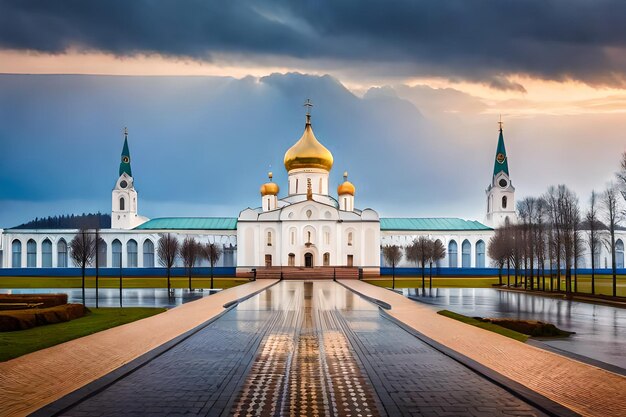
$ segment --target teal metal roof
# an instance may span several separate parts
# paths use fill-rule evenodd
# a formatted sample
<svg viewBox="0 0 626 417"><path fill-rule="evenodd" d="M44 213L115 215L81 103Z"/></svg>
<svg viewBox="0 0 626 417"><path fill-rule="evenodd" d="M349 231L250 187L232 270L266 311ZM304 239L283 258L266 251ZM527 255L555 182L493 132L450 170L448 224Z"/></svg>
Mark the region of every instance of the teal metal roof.
<svg viewBox="0 0 626 417"><path fill-rule="evenodd" d="M383 231L456 231L479 230L493 230L477 221L473 221L456 218L380 218L380 229Z"/></svg>
<svg viewBox="0 0 626 417"><path fill-rule="evenodd" d="M215 217L166 217L164 218L155 218L144 223L135 228L137 230L236 230L237 224L237 218Z"/></svg>

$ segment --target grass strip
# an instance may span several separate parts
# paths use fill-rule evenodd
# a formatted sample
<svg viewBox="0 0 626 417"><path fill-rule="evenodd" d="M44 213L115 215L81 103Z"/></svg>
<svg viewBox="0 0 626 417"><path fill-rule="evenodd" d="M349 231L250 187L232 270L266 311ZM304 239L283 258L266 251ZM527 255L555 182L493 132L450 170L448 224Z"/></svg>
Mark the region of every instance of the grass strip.
<svg viewBox="0 0 626 417"><path fill-rule="evenodd" d="M105 308L93 309L86 316L71 321L41 326L26 330L7 332L0 332L0 361L4 361L21 356L25 354L49 347L114 327L155 315L167 310L163 308L141 308Z"/></svg>
<svg viewBox="0 0 626 417"><path fill-rule="evenodd" d="M521 342L525 342L528 340L529 336L503 327L495 324L481 321L471 317L466 316L447 310L442 310L437 312L439 314L452 319L477 327L517 340Z"/></svg>

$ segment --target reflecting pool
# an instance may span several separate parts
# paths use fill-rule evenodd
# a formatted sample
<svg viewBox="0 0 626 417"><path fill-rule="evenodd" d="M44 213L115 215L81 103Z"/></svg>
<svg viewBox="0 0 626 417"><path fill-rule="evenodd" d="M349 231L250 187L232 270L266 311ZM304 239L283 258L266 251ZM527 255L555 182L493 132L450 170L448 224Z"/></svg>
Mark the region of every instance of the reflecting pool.
<svg viewBox="0 0 626 417"><path fill-rule="evenodd" d="M160 307L171 308L212 294L221 290L217 289L196 289L192 292L187 289L174 289L171 297L168 298L167 289L143 289L122 289L122 307ZM0 293L5 294L32 294L63 293L68 294L68 302L73 303L82 303L82 290L74 288L46 288L44 289L0 289ZM99 307L120 307L119 289L105 288L99 289ZM96 291L92 288L87 288L85 294L87 307L95 307L96 303Z"/></svg>
<svg viewBox="0 0 626 417"><path fill-rule="evenodd" d="M568 338L541 340L550 346L584 356L626 369L626 309L547 297L525 293L513 292L487 288L433 288L431 295L427 288L424 296L419 289L403 289L403 294L424 303L435 306L439 309L447 309L468 316L538 320L551 323L564 330L577 332Z"/></svg>

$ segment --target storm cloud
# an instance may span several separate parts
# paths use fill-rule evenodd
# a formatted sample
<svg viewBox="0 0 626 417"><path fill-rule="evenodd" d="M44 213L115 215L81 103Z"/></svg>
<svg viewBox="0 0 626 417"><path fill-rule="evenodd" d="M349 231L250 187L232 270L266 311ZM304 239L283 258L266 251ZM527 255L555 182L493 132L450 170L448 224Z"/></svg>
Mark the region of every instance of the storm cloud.
<svg viewBox="0 0 626 417"><path fill-rule="evenodd" d="M426 1L400 0L385 2L369 0L349 1L266 1L238 0L221 2L164 0L157 2L146 0L127 1L121 0L93 1L70 0L44 1L0 0L0 48L55 53L62 53L69 50L106 52L121 56L151 54L214 61L225 55L253 61L289 62L293 60L326 67L350 67L362 72L380 72L395 76L436 76L481 82L498 89L523 91L524 87L507 79L509 75L522 74L549 80L577 80L588 84L625 87L626 81L626 2L618 0L538 0Z"/></svg>

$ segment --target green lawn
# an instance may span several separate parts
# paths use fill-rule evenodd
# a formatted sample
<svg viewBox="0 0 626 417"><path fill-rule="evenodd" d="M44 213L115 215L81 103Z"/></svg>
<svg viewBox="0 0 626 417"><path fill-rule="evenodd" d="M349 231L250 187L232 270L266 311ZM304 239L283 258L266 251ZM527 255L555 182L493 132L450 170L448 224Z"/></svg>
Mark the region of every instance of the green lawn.
<svg viewBox="0 0 626 417"><path fill-rule="evenodd" d="M81 277L0 277L0 289L23 288L81 288ZM123 288L167 288L167 279L163 277L124 277L123 282ZM214 278L214 288L227 289L250 281L246 278L236 278L232 277L224 278ZM98 279L100 288L119 288L119 278L101 278ZM192 288L210 288L210 277L192 277ZM188 288L188 279L180 277L171 278L172 288ZM86 288L95 288L95 278L91 277L87 277L86 282Z"/></svg>
<svg viewBox="0 0 626 417"><path fill-rule="evenodd" d="M433 278L433 287L440 288L489 288L494 284L498 284L498 276L492 277L437 277ZM609 275L597 275L595 281L595 294L612 295L612 277ZM421 277L396 277L395 288L416 288L421 287ZM585 293L591 293L591 275L578 275L578 292ZM391 288L392 284L391 277L386 276L382 278L370 279L365 279L369 283L383 287ZM626 297L626 276L617 276L617 296ZM550 280L546 277L546 290L550 290ZM561 281L561 290L565 290L565 281L563 277ZM511 276L510 281L512 286L514 283L514 276ZM426 277L426 287L429 287L428 277ZM523 285L521 278L518 278L518 282ZM506 284L506 274L502 282ZM553 283L556 289L556 278ZM574 285L572 276L572 287Z"/></svg>
<svg viewBox="0 0 626 417"><path fill-rule="evenodd" d="M471 317L469 317L446 310L440 310L438 314L457 320L464 323L497 333L502 335L522 342L526 342L528 340L529 336L503 327L492 323L484 322L475 319Z"/></svg>
<svg viewBox="0 0 626 417"><path fill-rule="evenodd" d="M92 312L81 318L67 322L41 326L26 330L9 332L0 332L0 361L5 361L29 353L110 328L151 316L166 311L162 308L101 308L92 310Z"/></svg>
<svg viewBox="0 0 626 417"><path fill-rule="evenodd" d="M458 277L450 278L433 278L433 287L440 288L489 288L498 283L498 278L484 277L470 278ZM395 288L416 288L421 287L422 283L421 277L404 277L395 279ZM366 282L379 286L389 288L392 286L392 279L389 277L384 277L381 279L365 279ZM425 282L425 286L429 287L429 280L427 276Z"/></svg>

